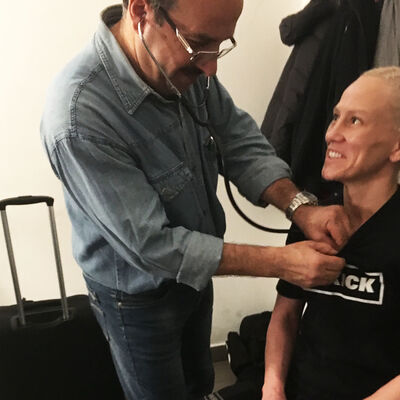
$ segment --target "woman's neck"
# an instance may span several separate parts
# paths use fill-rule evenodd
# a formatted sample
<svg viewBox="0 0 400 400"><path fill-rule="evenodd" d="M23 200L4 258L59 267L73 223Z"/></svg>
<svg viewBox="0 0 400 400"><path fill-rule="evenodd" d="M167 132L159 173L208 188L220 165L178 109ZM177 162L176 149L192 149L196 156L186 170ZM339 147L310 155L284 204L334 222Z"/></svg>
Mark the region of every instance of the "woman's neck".
<svg viewBox="0 0 400 400"><path fill-rule="evenodd" d="M355 231L362 225L384 205L392 196L396 192L398 185L396 179L389 182L375 182L373 185L371 182L359 183L355 182L344 184L343 200L345 210L349 218L352 230Z"/></svg>

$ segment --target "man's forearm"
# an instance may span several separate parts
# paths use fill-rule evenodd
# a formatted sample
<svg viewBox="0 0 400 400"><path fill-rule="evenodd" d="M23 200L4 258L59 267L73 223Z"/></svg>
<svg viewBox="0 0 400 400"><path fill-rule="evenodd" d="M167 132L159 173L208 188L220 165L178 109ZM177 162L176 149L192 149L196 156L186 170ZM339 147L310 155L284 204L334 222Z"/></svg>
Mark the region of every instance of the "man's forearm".
<svg viewBox="0 0 400 400"><path fill-rule="evenodd" d="M216 275L227 275L277 277L280 276L280 271L281 267L279 261L279 254L280 249L276 247L264 247L251 245L239 244L225 243L224 246L220 265L216 272Z"/></svg>
<svg viewBox="0 0 400 400"><path fill-rule="evenodd" d="M295 243L284 247L270 247L225 243L223 248L221 261L214 275L229 275L248 276L271 277L279 277L299 286L306 287L325 285L334 281L337 277L344 264L344 260L340 258L329 255L336 252L324 243L319 243L308 241Z"/></svg>
<svg viewBox="0 0 400 400"><path fill-rule="evenodd" d="M299 191L299 190L291 180L287 178L283 178L276 181L269 186L263 193L261 197L263 201L264 201L275 206L284 212L286 210L292 200Z"/></svg>

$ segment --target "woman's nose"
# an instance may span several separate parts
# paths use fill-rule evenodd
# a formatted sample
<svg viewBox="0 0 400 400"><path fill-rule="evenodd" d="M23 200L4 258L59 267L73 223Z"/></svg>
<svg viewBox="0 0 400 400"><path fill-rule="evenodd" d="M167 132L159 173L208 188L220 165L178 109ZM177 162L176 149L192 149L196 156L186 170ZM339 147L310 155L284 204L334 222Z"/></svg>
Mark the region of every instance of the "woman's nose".
<svg viewBox="0 0 400 400"><path fill-rule="evenodd" d="M325 138L327 143L334 141L339 141L343 140L343 136L342 132L343 128L340 118L333 120L329 126L326 132Z"/></svg>

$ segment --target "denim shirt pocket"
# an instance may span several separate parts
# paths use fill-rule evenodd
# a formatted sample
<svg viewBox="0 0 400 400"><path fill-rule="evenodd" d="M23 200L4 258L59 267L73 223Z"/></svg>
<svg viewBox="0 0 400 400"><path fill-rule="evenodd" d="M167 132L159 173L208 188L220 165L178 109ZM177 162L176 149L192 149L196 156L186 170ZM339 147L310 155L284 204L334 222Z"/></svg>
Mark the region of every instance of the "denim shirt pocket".
<svg viewBox="0 0 400 400"><path fill-rule="evenodd" d="M163 202L171 202L184 188L193 178L191 171L182 162L175 167L155 177L150 177L149 180L151 184L159 194Z"/></svg>

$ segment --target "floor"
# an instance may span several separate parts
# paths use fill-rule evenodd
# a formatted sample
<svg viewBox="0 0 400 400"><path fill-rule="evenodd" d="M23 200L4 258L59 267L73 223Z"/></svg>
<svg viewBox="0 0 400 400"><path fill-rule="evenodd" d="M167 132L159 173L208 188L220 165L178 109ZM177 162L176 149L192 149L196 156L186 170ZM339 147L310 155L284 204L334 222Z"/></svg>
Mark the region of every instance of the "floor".
<svg viewBox="0 0 400 400"><path fill-rule="evenodd" d="M216 391L224 387L229 386L235 383L236 381L236 377L231 370L228 361L217 361L219 362L214 362L215 376L215 382L214 391Z"/></svg>

